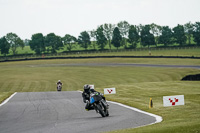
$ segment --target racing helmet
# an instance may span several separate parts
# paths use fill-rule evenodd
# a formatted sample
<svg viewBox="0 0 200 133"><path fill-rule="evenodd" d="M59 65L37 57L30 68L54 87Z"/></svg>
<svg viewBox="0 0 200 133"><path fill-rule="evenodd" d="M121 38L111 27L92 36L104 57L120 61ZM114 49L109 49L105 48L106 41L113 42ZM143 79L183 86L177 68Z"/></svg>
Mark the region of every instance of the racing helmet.
<svg viewBox="0 0 200 133"><path fill-rule="evenodd" d="M58 80L58 82L61 82L61 80Z"/></svg>
<svg viewBox="0 0 200 133"><path fill-rule="evenodd" d="M87 83L85 86L84 84L84 88L83 86L85 92L88 92L90 89L90 87Z"/></svg>

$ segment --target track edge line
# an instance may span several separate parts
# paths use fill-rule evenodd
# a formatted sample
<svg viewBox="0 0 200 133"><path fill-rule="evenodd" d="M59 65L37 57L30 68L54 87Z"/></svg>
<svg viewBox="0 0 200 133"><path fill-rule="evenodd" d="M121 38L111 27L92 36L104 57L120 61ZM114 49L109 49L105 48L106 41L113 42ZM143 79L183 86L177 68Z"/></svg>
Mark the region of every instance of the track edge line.
<svg viewBox="0 0 200 133"><path fill-rule="evenodd" d="M145 114L156 118L156 121L152 123L146 125L150 125L155 124L161 122L162 122L163 118L160 116L147 112L141 110L133 107L129 106L116 102L111 101L107 101L107 102L119 105L132 110ZM140 127L142 127L141 125Z"/></svg>
<svg viewBox="0 0 200 133"><path fill-rule="evenodd" d="M9 100L17 94L17 92L14 93L9 97L0 104L0 107L7 103Z"/></svg>

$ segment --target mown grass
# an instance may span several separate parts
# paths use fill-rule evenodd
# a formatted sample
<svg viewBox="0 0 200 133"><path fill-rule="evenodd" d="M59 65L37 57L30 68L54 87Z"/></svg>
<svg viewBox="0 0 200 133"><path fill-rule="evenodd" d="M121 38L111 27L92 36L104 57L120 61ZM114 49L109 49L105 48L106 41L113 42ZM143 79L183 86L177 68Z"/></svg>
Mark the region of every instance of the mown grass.
<svg viewBox="0 0 200 133"><path fill-rule="evenodd" d="M15 66L21 66L22 64L27 65L44 65L61 64L67 64L84 63L121 63L127 63L144 64L149 64L170 65L200 65L200 63L199 59L189 59L171 58L93 58L89 59L85 58L86 59L61 59L39 60L30 61L32 60L23 61L7 62L0 63L0 66L3 67L13 67L12 63Z"/></svg>
<svg viewBox="0 0 200 133"><path fill-rule="evenodd" d="M181 133L195 133L200 131L200 114L198 113L200 110L200 87L199 89L200 82L192 82L172 81L167 81L163 82L154 82L136 83L132 85L126 85L116 87L121 89L122 87L126 88L126 92L117 89L118 94L114 95L107 96L110 100L114 100L118 102L122 102L130 106L133 106L152 113L159 115L163 117L163 121L161 123L140 128L132 129L127 129L114 132L120 133L145 132L152 133L157 132L161 133L163 132L168 133L172 133L176 132ZM172 95L185 95L185 106L167 107L163 107L162 98L164 96L169 96ZM149 100L151 97L153 100L154 107L151 109L148 108Z"/></svg>
<svg viewBox="0 0 200 133"><path fill-rule="evenodd" d="M200 57L200 48L188 49L173 49L170 48L166 49L159 49L149 50L151 51L147 50L136 50L120 51L121 50L115 52L105 51L93 53L81 54L76 54L76 56L179 56L196 57Z"/></svg>
<svg viewBox="0 0 200 133"><path fill-rule="evenodd" d="M46 60L32 61L8 62L0 63L0 102L14 92L56 91L56 83L59 78L63 83L63 91L82 90L83 85L87 83L90 84L94 84L96 89L101 92L103 92L103 88L112 87L116 87L117 91L117 95L105 95L108 100L116 101L131 106L159 115L163 117L163 121L160 123L144 127L133 129L126 129L117 131L113 131L117 133L126 132L130 133L135 132L160 132L158 133L181 132L188 133L195 132L193 133L200 132L200 86L200 81L179 81L186 75L200 73L200 69L178 68L170 68L148 67L112 66L108 67L104 66L66 66L62 64L91 63L125 63L160 64L183 65L200 65L199 60L189 59L124 59L116 58L112 59L79 59L73 60L69 59L61 60ZM162 97L170 95L185 95L185 106L167 107L163 107L162 101ZM154 106L152 109L148 109L150 97L151 99L152 97Z"/></svg>

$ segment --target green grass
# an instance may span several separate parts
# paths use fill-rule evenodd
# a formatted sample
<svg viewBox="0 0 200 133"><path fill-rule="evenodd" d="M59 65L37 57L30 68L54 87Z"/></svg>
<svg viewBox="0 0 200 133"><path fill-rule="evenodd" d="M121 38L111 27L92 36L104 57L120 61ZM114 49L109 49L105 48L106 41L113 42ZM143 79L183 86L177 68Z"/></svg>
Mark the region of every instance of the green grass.
<svg viewBox="0 0 200 133"><path fill-rule="evenodd" d="M117 93L116 95L105 95L108 100L116 101L131 106L159 115L163 117L163 121L160 123L144 127L133 129L126 129L113 132L119 133L124 132L124 133L141 132L156 132L163 133L178 132L183 133L200 132L200 81L180 81L183 76L190 74L195 74L200 73L200 69L172 68L146 67L140 67L116 66L110 67L100 66L102 67L78 66L75 67L59 65L51 65L53 64L98 63L135 63L182 65L200 65L199 60L195 59L125 59L116 58L112 59L79 59L73 60L69 59L61 60L47 60L31 61L9 62L0 63L0 101L2 101L12 93L17 92L53 91L56 91L56 83L59 78L63 83L63 90L65 91L82 90L83 85L87 83L90 84L94 84L96 89L101 92L103 92L103 88L112 87L116 87ZM171 95L185 95L185 106L167 107L163 107L162 98L164 96L168 96ZM152 97L154 106L152 109L148 109L150 97L151 99Z"/></svg>
<svg viewBox="0 0 200 133"><path fill-rule="evenodd" d="M0 103L4 101L6 99L11 95L14 93L12 92L0 92Z"/></svg>
<svg viewBox="0 0 200 133"><path fill-rule="evenodd" d="M195 48L197 49L168 49L162 50L164 49L151 50L150 52L152 57L153 56L179 56L196 57L200 57L200 48ZM89 52L86 54L76 54L72 56L149 56L149 51L147 50L137 50L121 51L119 50L118 52L102 51L104 52L89 53Z"/></svg>
<svg viewBox="0 0 200 133"><path fill-rule="evenodd" d="M63 54L62 56L71 56L75 57L84 56L150 56L149 52L150 54L151 52L151 56L179 56L196 57L200 57L200 48L196 48L188 49L183 48L177 49L168 48L166 49L153 49L149 51L150 50L138 49L134 50L132 49L124 51L125 50L111 51L103 51L91 52L87 52L77 53L79 52L72 54L66 54L68 55Z"/></svg>
<svg viewBox="0 0 200 133"><path fill-rule="evenodd" d="M15 54L23 54L36 53L30 49L30 46L25 46L23 49L20 47L17 48L17 53ZM9 51L9 55L13 55L13 53L11 49Z"/></svg>
<svg viewBox="0 0 200 133"><path fill-rule="evenodd" d="M134 129L127 129L118 131L114 131L118 133L125 132L123 133L141 132L145 132L152 133L156 132L163 133L161 132L172 133L176 132L180 133L184 133L199 132L200 130L200 114L198 113L200 110L200 90L199 86L200 82L193 82L171 81L167 81L165 82L154 82L136 83L132 85L127 85L117 86L117 88L127 88L122 90L117 90L118 94L114 96L113 95L106 97L112 100L124 103L130 106L133 106L152 113L159 115L163 117L163 121L161 123L145 127ZM172 95L185 95L185 106L167 107L163 107L162 98L164 96L169 96ZM152 98L153 100L154 107L151 109L148 108L149 99Z"/></svg>
<svg viewBox="0 0 200 133"><path fill-rule="evenodd" d="M33 65L46 64L44 65L53 64L59 64L82 63L128 63L145 64L149 64L170 65L200 65L200 63L199 59L181 59L171 58L173 59L165 58L166 59L158 58L122 58L95 58L93 59L66 59L48 60L44 60L26 61L12 62L8 62L0 63L0 66L9 67L13 67L12 64L14 64L14 66L21 66L22 64L29 65Z"/></svg>

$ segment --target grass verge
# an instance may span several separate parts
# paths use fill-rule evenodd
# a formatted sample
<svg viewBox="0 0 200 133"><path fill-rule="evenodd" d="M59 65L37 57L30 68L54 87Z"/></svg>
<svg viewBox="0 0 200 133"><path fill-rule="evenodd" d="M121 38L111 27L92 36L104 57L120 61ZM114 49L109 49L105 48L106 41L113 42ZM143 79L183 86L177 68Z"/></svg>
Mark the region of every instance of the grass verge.
<svg viewBox="0 0 200 133"><path fill-rule="evenodd" d="M1 103L8 98L10 97L8 96L10 96L15 92L1 92L0 95L0 103Z"/></svg>

